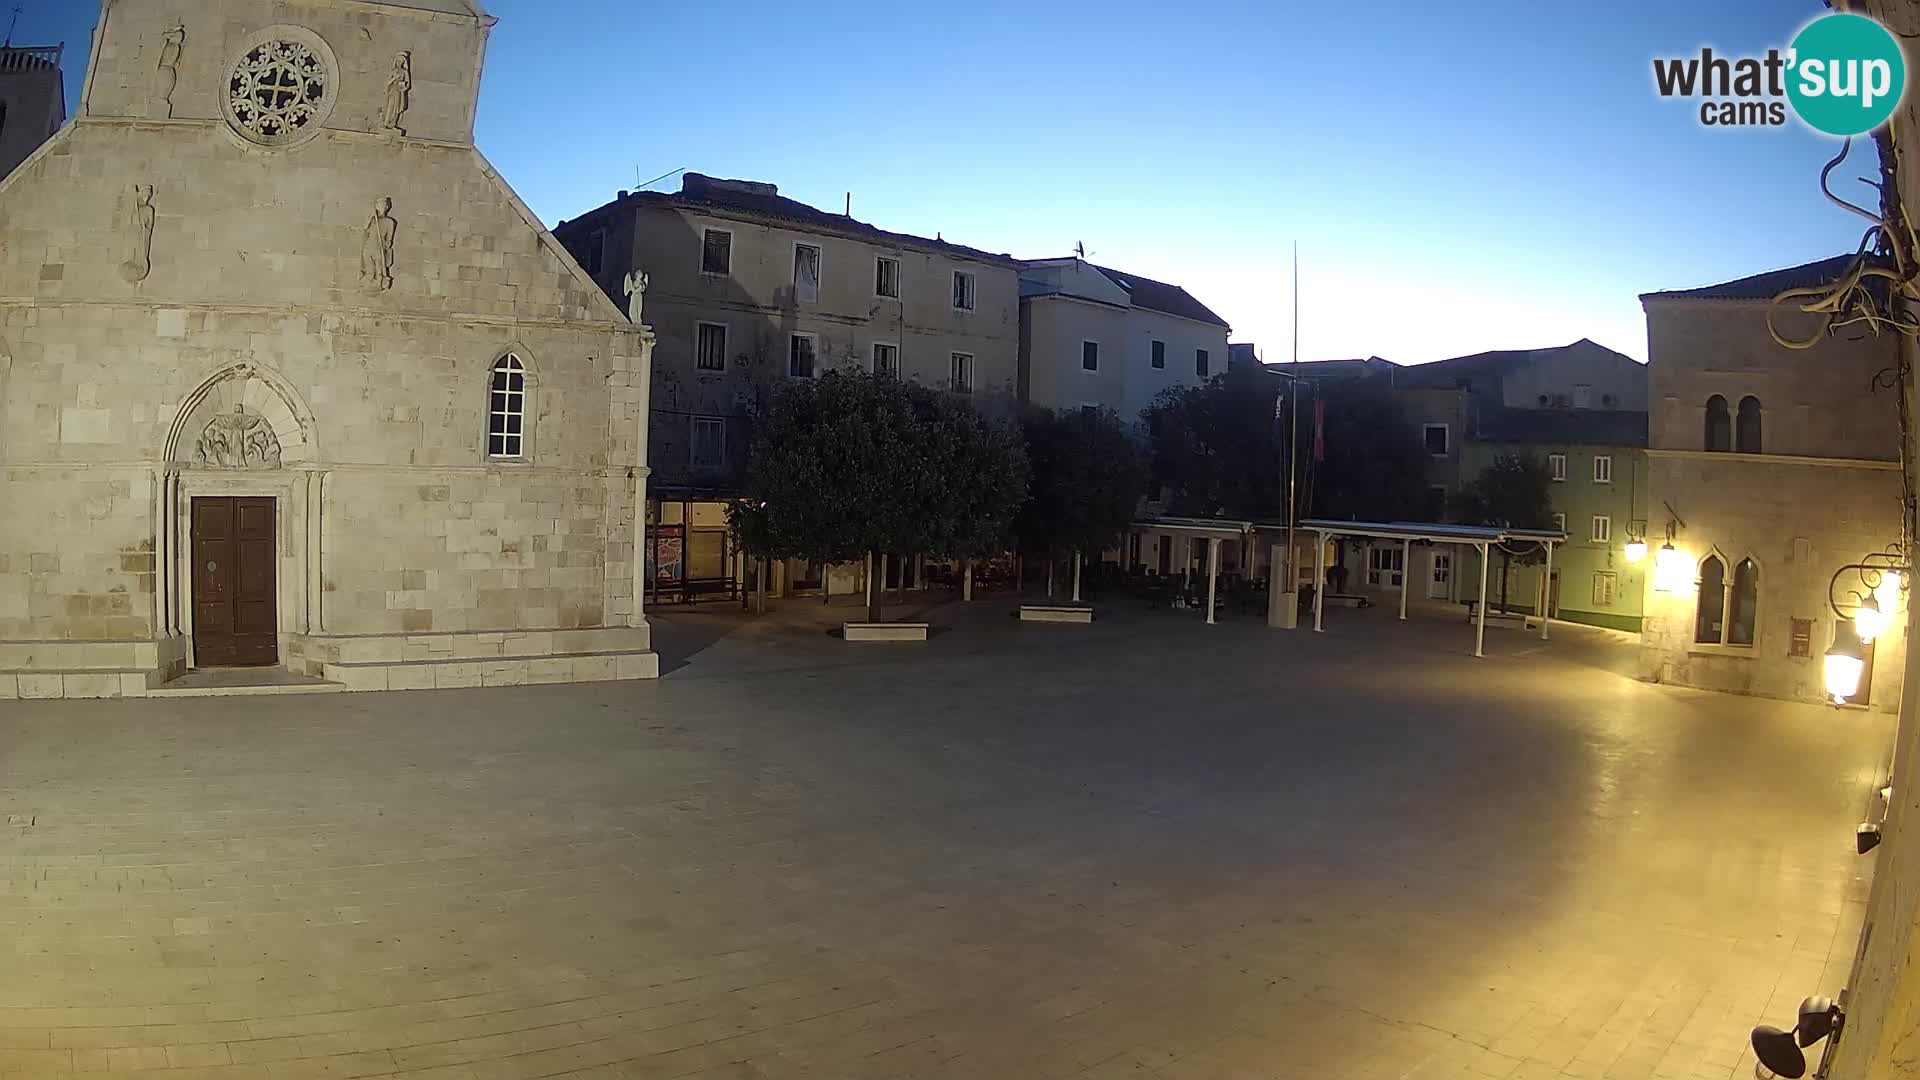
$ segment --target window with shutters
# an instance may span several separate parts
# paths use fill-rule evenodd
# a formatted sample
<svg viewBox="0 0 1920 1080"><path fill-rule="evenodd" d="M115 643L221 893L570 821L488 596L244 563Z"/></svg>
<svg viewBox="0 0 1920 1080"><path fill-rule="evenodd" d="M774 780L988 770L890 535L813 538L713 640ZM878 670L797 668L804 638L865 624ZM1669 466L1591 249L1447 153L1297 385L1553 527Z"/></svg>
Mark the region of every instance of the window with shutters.
<svg viewBox="0 0 1920 1080"><path fill-rule="evenodd" d="M1591 520L1590 540L1594 543L1609 543L1611 536L1611 517L1604 515L1594 515Z"/></svg>
<svg viewBox="0 0 1920 1080"><path fill-rule="evenodd" d="M701 267L702 273L718 275L729 275L731 271L731 250L732 232L721 229L708 228L704 230Z"/></svg>
<svg viewBox="0 0 1920 1080"><path fill-rule="evenodd" d="M875 375L897 377L899 372L898 346L890 343L873 343L872 348L872 370Z"/></svg>
<svg viewBox="0 0 1920 1080"><path fill-rule="evenodd" d="M711 371L721 371L725 369L727 342L727 327L722 324L701 322L697 324L696 368L700 370Z"/></svg>
<svg viewBox="0 0 1920 1080"><path fill-rule="evenodd" d="M975 274L963 271L953 271L952 305L956 310L974 311L976 304L975 287Z"/></svg>
<svg viewBox="0 0 1920 1080"><path fill-rule="evenodd" d="M974 358L972 354L956 352L951 354L951 375L950 388L957 393L971 393L973 386L973 368Z"/></svg>
<svg viewBox="0 0 1920 1080"><path fill-rule="evenodd" d="M1092 341L1082 341L1082 368L1086 371L1097 371L1099 367L1099 343Z"/></svg>
<svg viewBox="0 0 1920 1080"><path fill-rule="evenodd" d="M1594 456L1593 463L1593 482L1598 483L1612 483L1612 457L1604 455Z"/></svg>
<svg viewBox="0 0 1920 1080"><path fill-rule="evenodd" d="M1548 454L1549 475L1552 481L1564 482L1567 478L1567 459L1564 453Z"/></svg>
<svg viewBox="0 0 1920 1080"><path fill-rule="evenodd" d="M1197 377L1205 378L1210 375L1210 359L1208 349L1196 349L1195 368Z"/></svg>
<svg viewBox="0 0 1920 1080"><path fill-rule="evenodd" d="M693 417L690 444L690 466L697 469L721 469L725 467L725 419L716 417Z"/></svg>
<svg viewBox="0 0 1920 1080"><path fill-rule="evenodd" d="M1614 605L1616 592L1616 574L1612 572L1595 572L1592 576L1592 603L1598 607L1608 607Z"/></svg>
<svg viewBox="0 0 1920 1080"><path fill-rule="evenodd" d="M899 281L900 269L899 259L878 256L876 260L875 277L875 297L896 299L900 297Z"/></svg>
<svg viewBox="0 0 1920 1080"><path fill-rule="evenodd" d="M1151 342L1151 366L1155 369L1164 369L1166 365L1166 347L1165 342L1156 340Z"/></svg>

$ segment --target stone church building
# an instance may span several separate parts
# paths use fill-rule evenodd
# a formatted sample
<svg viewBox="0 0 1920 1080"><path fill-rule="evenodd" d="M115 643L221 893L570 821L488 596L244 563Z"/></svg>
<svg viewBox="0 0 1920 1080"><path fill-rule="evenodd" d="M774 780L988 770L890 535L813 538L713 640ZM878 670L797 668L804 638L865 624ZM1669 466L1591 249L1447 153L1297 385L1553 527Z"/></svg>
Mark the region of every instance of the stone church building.
<svg viewBox="0 0 1920 1080"><path fill-rule="evenodd" d="M658 669L634 586L635 506L645 504L649 331L629 320L575 264L474 147L473 126L482 55L493 20L469 0L106 0L77 117L0 185L0 697L111 696L153 692L192 668L264 665L367 690L652 677Z"/></svg>

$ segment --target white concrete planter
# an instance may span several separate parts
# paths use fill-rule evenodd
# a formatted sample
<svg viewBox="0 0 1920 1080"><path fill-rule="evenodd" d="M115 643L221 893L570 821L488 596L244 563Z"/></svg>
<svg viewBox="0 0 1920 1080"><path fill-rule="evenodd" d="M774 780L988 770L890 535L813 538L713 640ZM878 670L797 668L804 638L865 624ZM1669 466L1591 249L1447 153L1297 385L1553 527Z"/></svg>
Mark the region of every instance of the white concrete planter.
<svg viewBox="0 0 1920 1080"><path fill-rule="evenodd" d="M924 641L928 639L929 623L891 622L868 623L864 622L849 622L843 624L843 638L848 641Z"/></svg>
<svg viewBox="0 0 1920 1080"><path fill-rule="evenodd" d="M1093 620L1093 609L1088 606L1062 605L1030 605L1022 604L1019 609L1019 619L1023 621L1090 624Z"/></svg>

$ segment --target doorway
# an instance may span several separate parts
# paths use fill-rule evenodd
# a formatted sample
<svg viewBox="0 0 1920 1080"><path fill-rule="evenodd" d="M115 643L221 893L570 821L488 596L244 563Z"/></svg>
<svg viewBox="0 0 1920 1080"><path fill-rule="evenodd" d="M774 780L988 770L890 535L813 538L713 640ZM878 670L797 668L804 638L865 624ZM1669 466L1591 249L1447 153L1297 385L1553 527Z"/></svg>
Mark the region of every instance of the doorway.
<svg viewBox="0 0 1920 1080"><path fill-rule="evenodd" d="M1436 548L1431 554L1431 562L1426 596L1430 599L1451 599L1451 581L1452 555L1451 551L1443 551Z"/></svg>
<svg viewBox="0 0 1920 1080"><path fill-rule="evenodd" d="M277 647L275 501L272 497L194 497L191 501L191 533L194 666L199 667L272 665L279 662Z"/></svg>

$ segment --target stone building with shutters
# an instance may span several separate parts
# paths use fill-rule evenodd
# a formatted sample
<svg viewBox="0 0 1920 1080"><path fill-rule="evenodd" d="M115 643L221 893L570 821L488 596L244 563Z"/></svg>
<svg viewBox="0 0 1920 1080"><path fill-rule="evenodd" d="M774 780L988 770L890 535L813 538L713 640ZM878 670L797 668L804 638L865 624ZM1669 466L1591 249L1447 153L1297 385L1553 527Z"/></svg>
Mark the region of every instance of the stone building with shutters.
<svg viewBox="0 0 1920 1080"><path fill-rule="evenodd" d="M0 186L0 460L0 696L112 696L161 690L192 667L258 664L365 690L648 677L658 673L633 574L638 506L645 502L649 334L596 287L478 153L471 139L481 59L493 20L469 0L401 0L322 4L253 0L112 0L101 13L78 116Z"/></svg>
<svg viewBox="0 0 1920 1080"><path fill-rule="evenodd" d="M1845 331L1802 350L1785 349L1768 333L1768 305L1783 290L1827 286L1844 273L1849 255L1699 288L1643 294L1649 337L1648 571L1640 674L1649 679L1707 689L1817 702L1825 699L1822 658L1834 641L1839 619L1870 584L1844 568L1892 550L1902 541L1901 431L1896 396L1889 387L1899 364L1898 335ZM1867 664L1856 703L1892 711L1901 699L1905 654L1904 611L1899 611L1886 634L1865 649ZM1775 312L1775 326L1790 339L1814 339L1822 322L1788 307ZM1674 574L1662 574L1659 549L1669 543Z"/></svg>
<svg viewBox="0 0 1920 1080"><path fill-rule="evenodd" d="M663 603L732 594L745 577L726 522L726 507L744 488L751 413L787 383L839 369L886 373L965 396L984 415L1007 418L1019 407L1016 384L1020 299L1019 264L1010 257L946 241L887 230L783 196L775 184L687 173L678 192L619 192L615 200L555 226L554 232L610 297L622 297L630 274L645 273L648 321L660 334L651 390L651 591ZM831 567L795 560L774 564L773 595L820 589L850 593L860 579L857 565ZM892 559L890 580L898 583L900 560Z"/></svg>

